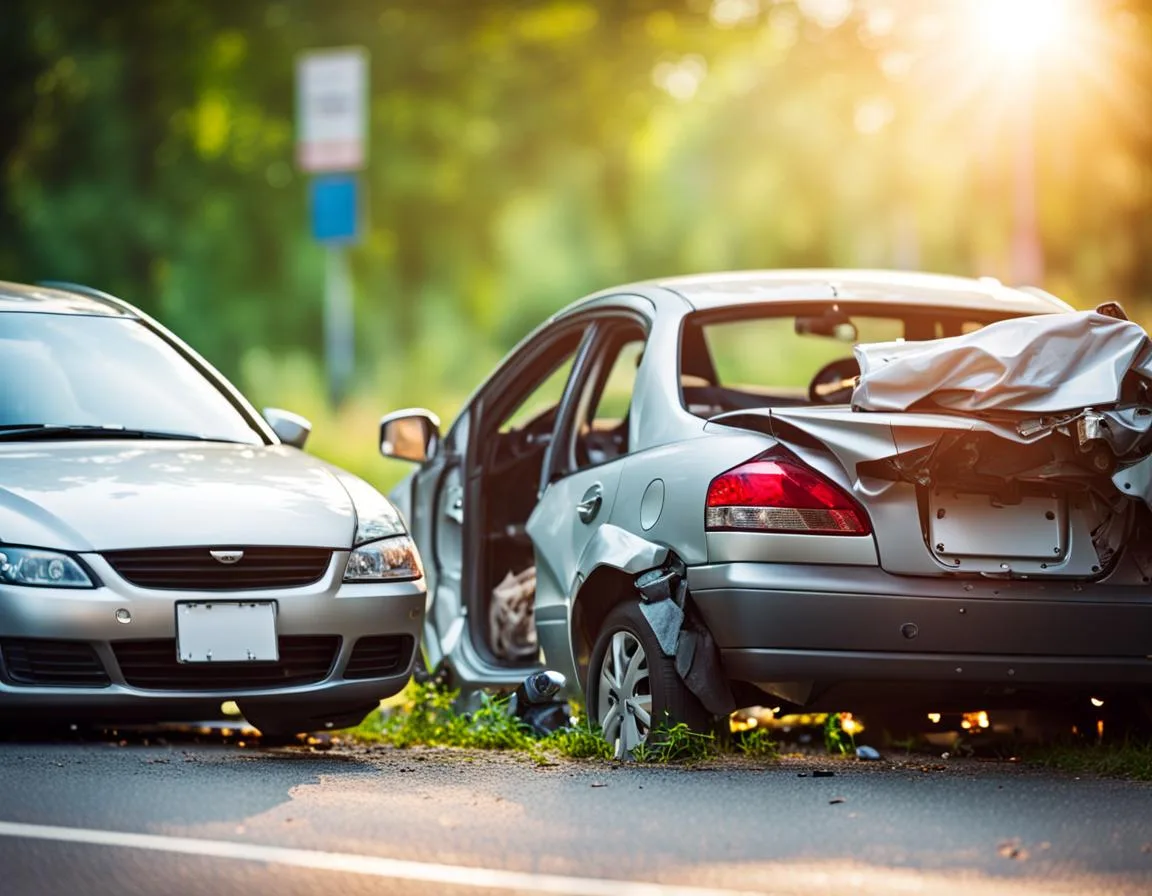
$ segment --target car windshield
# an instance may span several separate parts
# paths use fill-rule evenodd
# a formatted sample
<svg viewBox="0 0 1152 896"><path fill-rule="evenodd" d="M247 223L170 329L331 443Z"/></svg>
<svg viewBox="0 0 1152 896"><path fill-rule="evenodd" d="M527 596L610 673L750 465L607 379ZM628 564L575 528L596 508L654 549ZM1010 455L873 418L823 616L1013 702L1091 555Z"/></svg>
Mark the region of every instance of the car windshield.
<svg viewBox="0 0 1152 896"><path fill-rule="evenodd" d="M173 347L137 320L113 317L13 312L0 313L0 429L18 437L24 426L67 435L67 428L98 427L121 428L141 434L185 434L193 438L263 444L263 440L226 396Z"/></svg>
<svg viewBox="0 0 1152 896"><path fill-rule="evenodd" d="M729 411L769 406L778 407L847 402L859 369L853 357L853 345L860 343L931 339L971 332L1006 316L989 311L872 306L846 310L837 304L794 306L760 306L689 315L682 330L680 379L685 407L698 416L709 417Z"/></svg>

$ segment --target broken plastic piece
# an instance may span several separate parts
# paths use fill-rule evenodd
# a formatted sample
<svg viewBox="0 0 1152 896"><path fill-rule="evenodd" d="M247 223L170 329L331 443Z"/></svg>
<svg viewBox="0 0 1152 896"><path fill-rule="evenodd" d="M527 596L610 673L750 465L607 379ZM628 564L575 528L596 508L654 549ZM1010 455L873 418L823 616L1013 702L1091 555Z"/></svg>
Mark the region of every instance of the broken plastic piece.
<svg viewBox="0 0 1152 896"><path fill-rule="evenodd" d="M557 671L545 670L529 674L515 691L509 701L509 708L512 714L523 722L538 736L544 736L570 724L571 720L570 709L566 701L554 699L566 684L565 676Z"/></svg>
<svg viewBox="0 0 1152 896"><path fill-rule="evenodd" d="M876 761L881 759L880 753L873 747L865 745L861 745L857 747L855 752L858 759L868 761Z"/></svg>
<svg viewBox="0 0 1152 896"><path fill-rule="evenodd" d="M537 704L552 701L566 683L565 675L552 669L530 674L515 691L520 702L527 704Z"/></svg>
<svg viewBox="0 0 1152 896"><path fill-rule="evenodd" d="M670 599L677 590L679 582L679 574L675 569L654 569L644 573L636 579L635 584L640 594L642 602L650 604L656 603Z"/></svg>

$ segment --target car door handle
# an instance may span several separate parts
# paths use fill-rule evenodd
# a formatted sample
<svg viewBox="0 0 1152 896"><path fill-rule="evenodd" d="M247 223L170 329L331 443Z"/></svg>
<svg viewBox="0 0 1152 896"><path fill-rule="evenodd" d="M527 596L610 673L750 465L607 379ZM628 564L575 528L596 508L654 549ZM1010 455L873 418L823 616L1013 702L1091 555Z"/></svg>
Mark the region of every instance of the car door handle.
<svg viewBox="0 0 1152 896"><path fill-rule="evenodd" d="M602 504L602 486L598 483L590 488L584 495L581 501L576 505L579 518L583 523L590 523L596 516Z"/></svg>

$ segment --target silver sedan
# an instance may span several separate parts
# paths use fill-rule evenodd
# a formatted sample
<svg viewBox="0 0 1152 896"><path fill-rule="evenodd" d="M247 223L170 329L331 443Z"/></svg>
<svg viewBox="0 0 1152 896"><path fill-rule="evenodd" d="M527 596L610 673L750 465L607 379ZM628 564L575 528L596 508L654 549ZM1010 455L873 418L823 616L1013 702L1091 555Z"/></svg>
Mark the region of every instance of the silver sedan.
<svg viewBox="0 0 1152 896"><path fill-rule="evenodd" d="M682 722L701 729L736 706L967 708L1087 697L1113 691L1152 691L1149 484L1149 391L1096 373L1123 370L1118 345L1137 357L1146 338L1135 324L1080 312L1042 291L1009 289L992 280L863 271L783 271L706 275L635 284L603 291L563 309L526 338L484 382L445 434L429 411L402 411L383 418L382 451L421 464L393 493L427 559L431 602L422 640L426 659L464 687L509 687L541 663L563 672L621 756L664 726ZM863 359L877 379L858 384Z"/></svg>
<svg viewBox="0 0 1152 896"><path fill-rule="evenodd" d="M236 701L250 722L271 735L355 724L383 698L399 691L409 677L426 604L420 557L396 508L371 485L302 452L308 421L279 410L259 415L237 390L174 335L127 303L84 288L44 288L0 282L0 724L39 713L110 720L188 718L219 714L222 701Z"/></svg>

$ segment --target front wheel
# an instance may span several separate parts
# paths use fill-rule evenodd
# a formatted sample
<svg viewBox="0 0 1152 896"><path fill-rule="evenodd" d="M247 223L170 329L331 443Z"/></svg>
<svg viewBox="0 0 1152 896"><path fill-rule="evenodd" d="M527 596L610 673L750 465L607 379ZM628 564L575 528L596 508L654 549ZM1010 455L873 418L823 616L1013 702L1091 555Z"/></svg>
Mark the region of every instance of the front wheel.
<svg viewBox="0 0 1152 896"><path fill-rule="evenodd" d="M614 756L618 759L626 758L637 747L648 742L653 732L683 723L696 733L710 731L712 719L696 697L687 688L676 671L674 658L664 656L648 622L635 601L616 606L604 621L591 654L586 691L589 713L593 714L607 741L614 746Z"/></svg>

